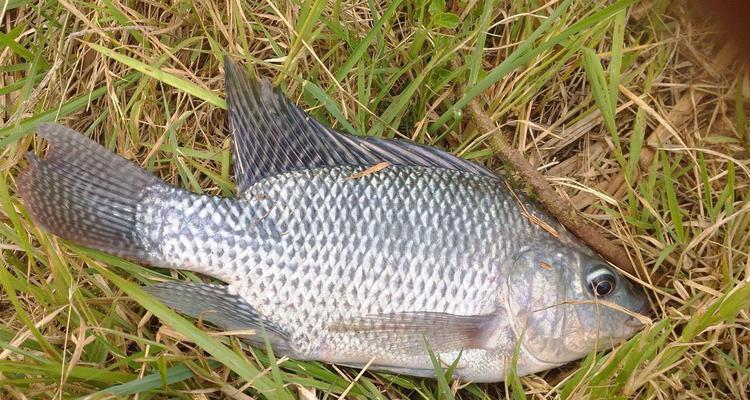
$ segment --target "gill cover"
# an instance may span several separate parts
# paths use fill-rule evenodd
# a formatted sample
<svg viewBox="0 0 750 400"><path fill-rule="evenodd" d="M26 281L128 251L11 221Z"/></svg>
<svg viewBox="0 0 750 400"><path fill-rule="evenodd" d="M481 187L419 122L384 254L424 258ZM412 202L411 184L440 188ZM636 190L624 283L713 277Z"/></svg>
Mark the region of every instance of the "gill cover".
<svg viewBox="0 0 750 400"><path fill-rule="evenodd" d="M553 355L564 350L559 347L564 339L565 316L568 305L565 304L566 297L565 270L568 266L563 264L559 257L543 257L531 250L527 250L517 255L510 269L508 278L509 296L508 301L516 337L522 338L522 347L541 362L557 363L561 360Z"/></svg>

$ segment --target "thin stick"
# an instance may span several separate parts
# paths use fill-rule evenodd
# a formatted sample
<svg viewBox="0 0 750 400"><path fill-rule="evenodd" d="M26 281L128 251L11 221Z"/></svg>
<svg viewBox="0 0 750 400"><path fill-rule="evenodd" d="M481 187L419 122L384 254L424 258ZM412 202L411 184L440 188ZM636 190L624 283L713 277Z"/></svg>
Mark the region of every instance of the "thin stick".
<svg viewBox="0 0 750 400"><path fill-rule="evenodd" d="M608 260L623 270L637 276L635 267L626 253L623 249L607 239L604 231L598 227L590 224L583 220L570 205L568 201L559 196L541 173L536 170L523 156L518 150L510 146L491 118L486 114L475 98L467 105L467 111L477 128L484 134L489 134L488 144L495 154L504 162L511 165L516 173L527 183L531 185L540 203L568 229Z"/></svg>
<svg viewBox="0 0 750 400"><path fill-rule="evenodd" d="M546 180L524 157L518 150L510 146L503 135L475 98L465 107L473 122L481 132L489 136L489 146L502 161L512 166L515 172L531 186L542 205L566 227L609 261L628 273L638 276L635 266L624 249L606 238L606 234L602 229L587 222L577 213L570 201L563 199ZM639 165L649 165L654 156L653 147L667 136L671 128L661 124L649 136L639 158ZM667 118L676 127L689 116L696 94L688 93L682 96ZM734 58L735 52L731 45L726 45L718 54L712 66L719 70L726 68ZM624 172L620 172L601 188L605 193L616 194L623 191L624 180ZM582 193L574 198L574 204L585 203L582 208L592 203L589 193Z"/></svg>

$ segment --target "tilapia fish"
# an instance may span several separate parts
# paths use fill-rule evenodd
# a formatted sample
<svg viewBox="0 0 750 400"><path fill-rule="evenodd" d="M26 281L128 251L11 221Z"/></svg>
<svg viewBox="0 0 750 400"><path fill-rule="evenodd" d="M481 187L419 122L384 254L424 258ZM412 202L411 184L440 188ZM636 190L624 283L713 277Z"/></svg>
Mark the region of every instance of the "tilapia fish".
<svg viewBox="0 0 750 400"><path fill-rule="evenodd" d="M35 222L53 233L72 242L154 266L194 271L223 281L227 285L172 282L146 286L147 291L182 313L206 320L224 329L256 332L246 338L253 344L269 341L275 353L296 359L315 360L418 376L435 376L427 346L447 365L457 360L454 378L481 382L502 381L509 370L513 353L518 348L517 373L527 374L552 368L580 358L596 348L603 349L634 334L642 326L627 310L639 312L647 305L644 294L520 192L514 192L501 177L482 167L437 149L406 141L344 135L318 123L264 80L256 82L232 62L225 63L229 126L234 137L233 154L238 193L235 198L198 195L169 185L75 131L59 125L41 125L36 131L51 145L46 160L29 155L30 168L18 177L18 190Z"/></svg>

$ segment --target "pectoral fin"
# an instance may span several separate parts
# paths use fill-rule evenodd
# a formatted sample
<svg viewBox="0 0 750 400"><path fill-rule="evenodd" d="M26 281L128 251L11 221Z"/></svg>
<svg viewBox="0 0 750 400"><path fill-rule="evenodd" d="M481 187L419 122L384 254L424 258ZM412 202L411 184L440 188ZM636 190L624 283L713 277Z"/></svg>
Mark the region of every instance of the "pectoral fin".
<svg viewBox="0 0 750 400"><path fill-rule="evenodd" d="M329 326L330 330L336 332L347 332L359 334L366 336L367 340L382 344L384 348L395 347L406 352L416 354L425 352L426 348L425 339L432 350L436 352L443 352L492 347L490 341L505 315L504 309L489 314L479 315L459 315L435 312L407 312L384 314L352 318L340 321Z"/></svg>

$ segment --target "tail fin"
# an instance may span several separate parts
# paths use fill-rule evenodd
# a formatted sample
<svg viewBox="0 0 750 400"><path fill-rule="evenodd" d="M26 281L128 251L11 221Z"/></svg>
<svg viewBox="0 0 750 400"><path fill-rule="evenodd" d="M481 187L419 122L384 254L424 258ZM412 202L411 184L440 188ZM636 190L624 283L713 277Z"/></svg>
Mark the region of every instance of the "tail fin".
<svg viewBox="0 0 750 400"><path fill-rule="evenodd" d="M36 131L50 143L47 159L40 159L31 153L26 155L31 167L22 173L17 180L18 191L35 222L58 236L76 243L120 256L144 261L148 260L148 250L144 244L144 238L138 237L136 226L138 206L147 188L164 183L133 163L113 153L77 132L60 125L43 124Z"/></svg>

